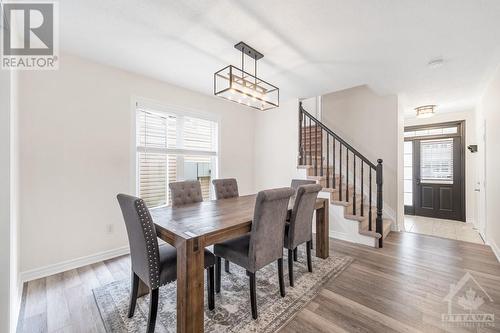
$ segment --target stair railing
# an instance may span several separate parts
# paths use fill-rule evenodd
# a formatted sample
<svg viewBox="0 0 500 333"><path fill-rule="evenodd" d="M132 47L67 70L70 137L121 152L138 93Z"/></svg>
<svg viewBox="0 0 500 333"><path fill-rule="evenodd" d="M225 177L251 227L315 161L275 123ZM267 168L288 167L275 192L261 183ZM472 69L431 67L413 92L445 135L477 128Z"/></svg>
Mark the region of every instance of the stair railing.
<svg viewBox="0 0 500 333"><path fill-rule="evenodd" d="M300 101L299 106L299 155L298 160L299 165L307 165L314 169L314 176L326 177L326 187L336 189L337 184L336 177L336 150L337 144L339 149L338 158L338 180L338 195L339 201L344 201L349 202L350 194L352 197L352 203L353 215L357 215L357 186L356 170L361 173L360 181L361 199L359 210L361 216L365 216L364 180L365 165L368 169L368 179L369 183L368 200L368 230L373 231L372 214L372 194L373 190L372 181L372 174L375 173L376 189L376 208L375 231L383 236L383 224L382 220L383 202L383 163L382 159L378 159L376 164L373 163L325 125L305 110ZM349 193L349 155L352 155L352 172L353 180L352 193ZM323 146L323 141L326 141L326 169L323 161L324 157ZM342 162L343 150L345 150L345 168ZM378 245L381 248L384 244L381 236ZM345 173L345 190L343 187L343 170ZM330 156L332 156L332 164L330 169ZM308 141L309 145L303 143ZM305 149L307 145L309 149Z"/></svg>

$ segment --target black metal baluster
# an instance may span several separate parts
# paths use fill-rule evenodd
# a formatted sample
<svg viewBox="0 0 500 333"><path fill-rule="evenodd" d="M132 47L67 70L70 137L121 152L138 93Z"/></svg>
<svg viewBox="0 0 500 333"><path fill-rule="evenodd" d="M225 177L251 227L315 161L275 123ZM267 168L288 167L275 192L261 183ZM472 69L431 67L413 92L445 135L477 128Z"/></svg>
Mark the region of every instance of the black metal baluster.
<svg viewBox="0 0 500 333"><path fill-rule="evenodd" d="M353 192L353 215L356 215L356 156L357 155L353 154Z"/></svg>
<svg viewBox="0 0 500 333"><path fill-rule="evenodd" d="M303 115L302 110L302 102L300 102L299 107L299 165L303 165L303 152L302 133L302 119Z"/></svg>
<svg viewBox="0 0 500 333"><path fill-rule="evenodd" d="M370 167L369 172L369 212L369 231L372 231L372 189L373 191L372 182L372 167Z"/></svg>
<svg viewBox="0 0 500 333"><path fill-rule="evenodd" d="M329 133L327 133L326 140L326 148L327 152L325 153L327 154L326 159L327 160L326 167L326 187L329 188L330 188L329 168Z"/></svg>
<svg viewBox="0 0 500 333"><path fill-rule="evenodd" d="M332 169L333 185L333 189L337 188L336 187L336 180L335 165L335 158L336 152L335 137L333 137L333 162Z"/></svg>
<svg viewBox="0 0 500 333"><path fill-rule="evenodd" d="M346 198L346 202L348 202L349 198L349 150L346 146L346 192L345 196Z"/></svg>
<svg viewBox="0 0 500 333"><path fill-rule="evenodd" d="M382 235L379 239L379 248L383 247L383 222L382 218L383 202L383 194L382 190L383 184L383 170L382 159L378 159L377 162L378 162L376 170L377 195L377 209L376 228L376 232Z"/></svg>
<svg viewBox="0 0 500 333"><path fill-rule="evenodd" d="M317 163L318 159L317 152L318 152L317 137L317 131L318 125L316 121L315 122L315 165L315 176L318 176L318 167Z"/></svg>
<svg viewBox="0 0 500 333"><path fill-rule="evenodd" d="M311 166L313 165L312 162L312 150L311 148L312 144L311 127L311 117L307 117L309 118L309 162L311 162Z"/></svg>
<svg viewBox="0 0 500 333"><path fill-rule="evenodd" d="M360 192L361 196L361 216L364 216L364 162L365 161L361 160L361 188Z"/></svg>
<svg viewBox="0 0 500 333"><path fill-rule="evenodd" d="M339 201L342 201L342 144L340 141L339 150L339 165L340 173L339 178L340 176L339 187Z"/></svg>
<svg viewBox="0 0 500 333"><path fill-rule="evenodd" d="M321 168L320 169L320 176L323 176L324 172L323 171L324 166L323 165L323 129L320 129L320 164Z"/></svg>

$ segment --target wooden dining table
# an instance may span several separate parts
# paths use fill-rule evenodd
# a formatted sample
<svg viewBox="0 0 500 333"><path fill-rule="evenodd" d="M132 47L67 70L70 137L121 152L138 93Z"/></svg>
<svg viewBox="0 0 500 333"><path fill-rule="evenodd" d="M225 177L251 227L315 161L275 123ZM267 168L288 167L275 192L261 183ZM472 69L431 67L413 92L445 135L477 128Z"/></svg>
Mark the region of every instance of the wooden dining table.
<svg viewBox="0 0 500 333"><path fill-rule="evenodd" d="M151 209L151 214L154 221L158 237L177 249L177 332L204 332L204 248L211 245L248 233L251 229L255 203L257 195L247 195L233 198L200 202L179 207L160 207ZM327 258L329 254L329 240L328 199L318 198L316 202L316 257ZM289 201L289 210L293 208L294 198ZM147 289L142 285L142 294L147 293Z"/></svg>

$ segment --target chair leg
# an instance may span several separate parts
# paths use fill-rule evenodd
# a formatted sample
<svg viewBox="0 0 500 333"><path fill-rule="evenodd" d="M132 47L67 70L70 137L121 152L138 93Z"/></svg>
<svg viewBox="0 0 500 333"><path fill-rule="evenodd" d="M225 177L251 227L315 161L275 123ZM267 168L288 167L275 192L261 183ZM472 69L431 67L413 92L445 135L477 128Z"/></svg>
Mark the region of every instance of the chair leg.
<svg viewBox="0 0 500 333"><path fill-rule="evenodd" d="M307 259L307 264L309 273L310 272L312 272L312 264L311 251L311 247L312 241L308 241L306 245Z"/></svg>
<svg viewBox="0 0 500 333"><path fill-rule="evenodd" d="M214 282L215 274L214 270L215 270L214 266L210 266L206 271L207 271L207 280L208 304L209 310L214 310L215 306L215 293Z"/></svg>
<svg viewBox="0 0 500 333"><path fill-rule="evenodd" d="M279 258L281 259L278 259L278 265L279 283L281 297L285 297L285 286L284 282L283 263L283 258Z"/></svg>
<svg viewBox="0 0 500 333"><path fill-rule="evenodd" d="M249 275L250 289L250 298L251 304L252 318L257 320L258 316L257 310L256 293L256 280L255 273L247 272L248 277Z"/></svg>
<svg viewBox="0 0 500 333"><path fill-rule="evenodd" d="M293 259L294 261L298 261L298 252L296 247L293 251Z"/></svg>
<svg viewBox="0 0 500 333"><path fill-rule="evenodd" d="M132 270L131 283L131 287L130 302L129 307L128 318L132 318L134 314L137 299L139 282L139 278Z"/></svg>
<svg viewBox="0 0 500 333"><path fill-rule="evenodd" d="M225 259L225 271L226 273L230 273L230 264L229 260Z"/></svg>
<svg viewBox="0 0 500 333"><path fill-rule="evenodd" d="M288 264L289 276L290 286L293 287L294 285L293 268L293 250L289 249L288 252Z"/></svg>
<svg viewBox="0 0 500 333"><path fill-rule="evenodd" d="M151 290L150 309L148 322L148 326L147 333L153 333L155 329L155 325L156 321L158 307L159 289L158 287L157 289L155 289Z"/></svg>
<svg viewBox="0 0 500 333"><path fill-rule="evenodd" d="M221 257L217 257L216 259L215 276L215 291L216 293L220 293L221 285Z"/></svg>

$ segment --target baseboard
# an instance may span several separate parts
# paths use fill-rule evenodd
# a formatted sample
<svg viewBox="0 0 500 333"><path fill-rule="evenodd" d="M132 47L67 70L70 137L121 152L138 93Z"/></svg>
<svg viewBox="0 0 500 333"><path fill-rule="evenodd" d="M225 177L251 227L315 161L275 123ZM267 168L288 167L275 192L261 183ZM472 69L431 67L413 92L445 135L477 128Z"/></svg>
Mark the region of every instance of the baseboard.
<svg viewBox="0 0 500 333"><path fill-rule="evenodd" d="M105 251L91 255L69 260L26 271L20 273L22 283L29 281L45 277L63 272L98 262L105 260L111 259L119 256L124 255L129 253L129 246L126 246L111 250Z"/></svg>
<svg viewBox="0 0 500 333"><path fill-rule="evenodd" d="M372 247L376 246L375 245L375 240L367 240L367 242L366 243L353 240L347 233L340 232L336 231L330 231L329 233L329 237L332 238L341 240L356 244L364 245ZM373 243L373 244L370 243L374 242Z"/></svg>

